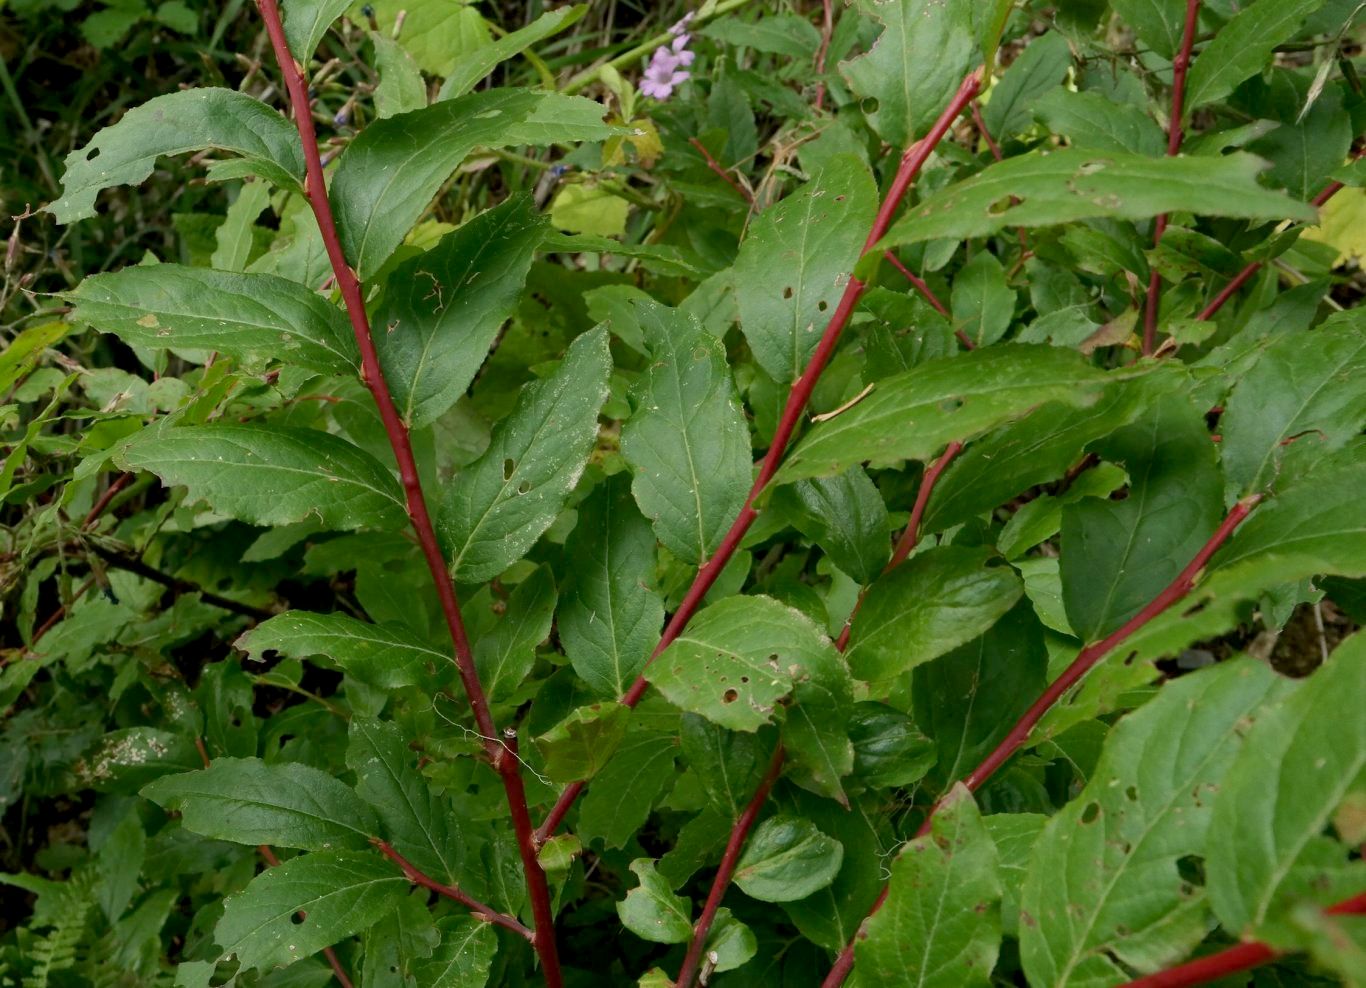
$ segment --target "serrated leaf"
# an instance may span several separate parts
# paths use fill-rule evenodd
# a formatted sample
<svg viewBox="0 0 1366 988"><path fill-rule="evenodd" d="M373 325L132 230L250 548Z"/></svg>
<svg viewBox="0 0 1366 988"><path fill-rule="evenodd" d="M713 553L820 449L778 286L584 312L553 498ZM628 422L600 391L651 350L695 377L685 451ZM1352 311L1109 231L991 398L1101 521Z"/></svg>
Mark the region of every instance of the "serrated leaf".
<svg viewBox="0 0 1366 988"><path fill-rule="evenodd" d="M492 963L499 944L492 924L469 916L447 916L437 922L441 935L441 941L430 958L419 966L416 972L417 983L427 988L483 988L487 983Z"/></svg>
<svg viewBox="0 0 1366 988"><path fill-rule="evenodd" d="M1012 63L992 90L981 114L988 132L998 141L1003 141L1029 126L1031 122L1030 111L1045 94L1058 89L1071 64L1071 51L1066 39L1061 33L1050 32L1032 40Z"/></svg>
<svg viewBox="0 0 1366 988"><path fill-rule="evenodd" d="M349 726L346 764L357 777L356 793L373 808L383 829L383 835L397 851L427 874L446 884L459 884L464 856L464 846L449 807L433 791L416 767L416 759L396 724L354 715Z"/></svg>
<svg viewBox="0 0 1366 988"><path fill-rule="evenodd" d="M583 470L598 432L597 415L607 395L611 361L606 328L598 328L576 338L553 376L524 386L513 412L496 426L486 452L448 484L437 525L455 577L466 584L496 577L525 554L560 512Z"/></svg>
<svg viewBox="0 0 1366 988"><path fill-rule="evenodd" d="M847 284L877 209L878 191L866 164L852 154L835 156L814 179L756 218L740 249L732 271L737 283L748 287L736 295L741 329L758 363L778 384L792 383L805 369Z"/></svg>
<svg viewBox="0 0 1366 988"><path fill-rule="evenodd" d="M636 408L622 428L621 452L634 470L632 492L643 513L652 520L657 537L670 551L687 562L701 564L715 548L744 503L751 480L750 435L732 383L723 344L702 328L695 318L656 304L637 303L636 310L653 361L632 392Z"/></svg>
<svg viewBox="0 0 1366 988"><path fill-rule="evenodd" d="M204 500L216 511L252 524L267 526L288 524L311 519L332 530L402 527L406 517L403 498L394 476L371 456L340 437L314 430L252 424L147 429L120 446L115 458L128 470L149 470L167 485L186 485L190 500Z"/></svg>
<svg viewBox="0 0 1366 988"><path fill-rule="evenodd" d="M225 956L236 955L243 971L264 970L291 963L362 931L388 913L408 893L409 882L398 869L375 853L339 851L305 854L257 875L243 891L224 899L224 912L213 933Z"/></svg>
<svg viewBox="0 0 1366 988"><path fill-rule="evenodd" d="M873 683L883 683L976 638L988 629L1019 600L1024 590L1017 574L1008 565L987 566L993 554L989 549L951 546L923 551L872 584L853 622L847 655L851 670L857 678Z"/></svg>
<svg viewBox="0 0 1366 988"><path fill-rule="evenodd" d="M1172 211L1250 219L1291 219L1314 223L1318 216L1312 207L1261 187L1255 179L1264 166L1262 160L1242 152L1216 157L1152 157L1069 148L1009 158L935 194L907 211L877 247L881 249L942 238L961 240L990 235L1008 227L1052 226L1083 219L1108 218L1141 220Z"/></svg>
<svg viewBox="0 0 1366 988"><path fill-rule="evenodd" d="M617 903L617 912L626 927L641 938L658 943L685 943L692 935L691 902L671 892L667 882L655 871L655 861L648 859L638 859L630 863L630 869L639 879L638 887L628 892L625 899Z"/></svg>
<svg viewBox="0 0 1366 988"><path fill-rule="evenodd" d="M569 27L582 18L589 8L587 4L578 4L547 11L530 24L506 34L459 59L452 71L448 73L438 95L439 101L463 96L500 63L520 53L532 45Z"/></svg>
<svg viewBox="0 0 1366 988"><path fill-rule="evenodd" d="M617 702L603 702L575 709L568 717L534 740L543 758L545 774L553 781L565 783L592 778L610 759L625 736L630 710Z"/></svg>
<svg viewBox="0 0 1366 988"><path fill-rule="evenodd" d="M45 207L61 225L94 215L96 193L112 186L141 184L151 173L157 157L207 150L227 151L243 156L234 169L234 178L249 172L288 189L300 189L304 174L303 157L296 128L279 113L245 93L219 88L196 88L160 96L128 111L115 125L101 129L89 143L67 156L62 181L63 196Z"/></svg>
<svg viewBox="0 0 1366 988"><path fill-rule="evenodd" d="M632 500L627 479L619 476L598 487L579 508L578 522L565 547L571 573L558 612L557 624L560 640L577 676L594 692L613 698L622 695L641 672L658 638L664 615L664 604L652 587L655 559L655 541L650 527Z"/></svg>
<svg viewBox="0 0 1366 988"><path fill-rule="evenodd" d="M787 902L801 899L830 884L840 869L843 859L843 847L838 841L823 833L809 820L780 813L763 821L751 836L736 867L734 881L747 895L765 902Z"/></svg>
<svg viewBox="0 0 1366 988"><path fill-rule="evenodd" d="M367 685L380 689L391 689L435 683L452 661L450 653L431 647L410 632L397 626L372 624L339 613L321 614L303 611L289 611L271 618L242 635L234 644L259 661L267 651L277 652L285 657L300 660L324 654L345 671Z"/></svg>
<svg viewBox="0 0 1366 988"><path fill-rule="evenodd" d="M1135 971L1149 974L1175 963L1206 935L1208 909L1202 889L1189 884L1179 870L1180 859L1204 854L1215 794L1225 787L1224 775L1242 747L1248 726L1258 722L1261 708L1287 693L1287 683L1262 664L1244 658L1187 676L1165 685L1154 700L1122 720L1108 736L1101 758L1083 791L1047 823L1033 850L1022 895L1021 954L1031 985L1070 986L1121 983Z"/></svg>
<svg viewBox="0 0 1366 988"><path fill-rule="evenodd" d="M1329 658L1292 696L1254 725L1239 756L1225 776L1214 805L1206 851L1206 868L1210 902L1222 926L1235 936L1279 939L1278 925L1299 902L1325 906L1359 892L1366 882L1366 864L1348 861L1352 850L1322 833L1347 794L1366 792L1366 719L1356 715L1366 706L1366 636L1358 632L1337 648Z"/></svg>
<svg viewBox="0 0 1366 988"><path fill-rule="evenodd" d="M906 843L893 863L886 903L866 924L867 937L857 943L856 956L860 978L870 984L924 988L965 988L988 985L1001 938L1000 901L1001 892L996 849L969 792L960 785L951 792L932 819L931 832Z"/></svg>
<svg viewBox="0 0 1366 988"><path fill-rule="evenodd" d="M896 3L863 0L858 6L882 22L885 28L867 53L839 65L853 92L865 101L865 114L880 137L895 148L904 149L932 123L942 111L978 55L970 4L939 3L934 0L906 0Z"/></svg>
<svg viewBox="0 0 1366 988"><path fill-rule="evenodd" d="M1077 353L1049 346L1007 344L981 348L956 357L930 360L908 371L880 381L864 399L832 419L820 422L798 443L775 480L778 484L839 473L863 461L927 460L954 440L965 442L994 427L1004 424L1050 401L1085 407L1101 396L1106 376Z"/></svg>
<svg viewBox="0 0 1366 988"><path fill-rule="evenodd" d="M374 817L347 786L323 771L300 763L284 762L269 764L254 758L218 758L207 768L180 775L163 777L142 788L141 794L169 811L179 811L184 828L207 837L251 845L264 844L318 851L368 846L378 827Z"/></svg>
<svg viewBox="0 0 1366 988"><path fill-rule="evenodd" d="M120 271L90 276L65 297L74 303L73 318L106 333L114 333L130 345L160 349L196 349L263 361L277 358L325 374L354 374L359 368L358 350L351 328L341 310L304 286L269 274L245 274L168 264L128 267Z"/></svg>
<svg viewBox="0 0 1366 988"><path fill-rule="evenodd" d="M1185 110L1188 114L1205 104L1225 98L1241 82L1258 72L1269 62L1276 47L1291 39L1308 16L1323 5L1324 0L1257 0L1234 15L1216 34L1191 65L1186 88Z"/></svg>
<svg viewBox="0 0 1366 988"><path fill-rule="evenodd" d="M861 584L872 582L888 562L891 550L888 513L879 491L862 468L853 467L838 476L802 481L779 488L774 494L772 506L805 536L822 548L837 567Z"/></svg>
<svg viewBox="0 0 1366 988"><path fill-rule="evenodd" d="M471 94L375 122L363 130L343 151L332 181L330 195L346 257L364 280L380 269L453 171L477 147L496 148L525 145L543 145L602 139L611 135L614 129L602 123L603 107L583 98L505 88Z"/></svg>

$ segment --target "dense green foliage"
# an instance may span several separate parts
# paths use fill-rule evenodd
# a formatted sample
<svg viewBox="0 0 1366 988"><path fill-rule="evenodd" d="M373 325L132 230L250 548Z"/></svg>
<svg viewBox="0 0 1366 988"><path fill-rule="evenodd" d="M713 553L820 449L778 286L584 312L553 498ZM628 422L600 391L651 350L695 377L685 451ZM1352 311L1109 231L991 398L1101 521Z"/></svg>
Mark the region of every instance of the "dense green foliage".
<svg viewBox="0 0 1366 988"><path fill-rule="evenodd" d="M1102 988L1257 940L1260 966L1221 985L1366 984L1366 634L1366 279L1366 170L1353 149L1366 124L1355 0L852 0L707 0L706 4L296 0L260 2L0 0L0 190L6 211L0 366L0 986L471 988L543 984L815 987L853 942L851 986ZM289 113L307 91L313 128Z"/></svg>

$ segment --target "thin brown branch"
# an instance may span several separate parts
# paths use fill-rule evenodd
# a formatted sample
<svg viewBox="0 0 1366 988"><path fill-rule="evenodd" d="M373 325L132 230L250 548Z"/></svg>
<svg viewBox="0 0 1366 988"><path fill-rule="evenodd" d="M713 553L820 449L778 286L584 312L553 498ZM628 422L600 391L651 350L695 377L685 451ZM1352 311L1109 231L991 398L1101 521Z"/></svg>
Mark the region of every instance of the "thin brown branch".
<svg viewBox="0 0 1366 988"><path fill-rule="evenodd" d="M397 865L410 882L461 904L481 919L512 931L530 942L534 942L535 935L530 929L513 917L498 911L467 894L457 886L443 884L427 875L406 859L388 843L374 837L371 842L384 856Z"/></svg>
<svg viewBox="0 0 1366 988"><path fill-rule="evenodd" d="M728 170L721 165L698 138L690 137L689 142L703 157L709 169L746 200L751 210L755 209L757 204L754 195L729 174Z"/></svg>

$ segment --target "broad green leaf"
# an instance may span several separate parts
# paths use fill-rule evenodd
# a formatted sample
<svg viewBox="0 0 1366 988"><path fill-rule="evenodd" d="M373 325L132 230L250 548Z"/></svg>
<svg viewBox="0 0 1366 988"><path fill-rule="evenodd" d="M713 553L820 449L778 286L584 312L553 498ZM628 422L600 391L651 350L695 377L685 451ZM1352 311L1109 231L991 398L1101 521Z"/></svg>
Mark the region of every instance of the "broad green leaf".
<svg viewBox="0 0 1366 988"><path fill-rule="evenodd" d="M1329 177L1348 156L1354 132L1350 113L1346 112L1336 91L1329 90L1301 120L1281 124L1250 145L1248 149L1272 161L1272 167L1268 176L1275 185L1285 188L1289 194L1299 199L1310 200L1323 188Z"/></svg>
<svg viewBox="0 0 1366 988"><path fill-rule="evenodd" d="M224 910L213 935L225 956L236 955L243 971L266 970L291 963L360 932L390 912L408 892L410 885L403 873L376 853L339 851L305 854L258 874L243 891L224 899Z"/></svg>
<svg viewBox="0 0 1366 988"><path fill-rule="evenodd" d="M501 327L516 306L546 226L528 197L519 195L479 215L441 239L434 248L403 263L387 279L384 301L375 317L377 351L399 411L411 428L429 425L447 411L472 383Z"/></svg>
<svg viewBox="0 0 1366 988"><path fill-rule="evenodd" d="M628 893L625 899L617 903L617 912L626 928L642 938L657 943L682 943L688 941L692 933L691 904L688 900L674 894L666 882L655 870L655 861L648 859L638 859L630 863L630 870L639 878L639 885Z"/></svg>
<svg viewBox="0 0 1366 988"><path fill-rule="evenodd" d="M1204 419L1184 395L1174 394L1161 398L1142 418L1097 444L1099 454L1125 467L1131 481L1125 499L1088 498L1063 507L1060 559L1063 598L1070 627L1085 641L1097 640L1124 623L1169 584L1216 528L1222 515L1220 476Z"/></svg>
<svg viewBox="0 0 1366 988"><path fill-rule="evenodd" d="M487 694L493 700L506 698L514 694L530 673L535 661L535 651L550 635L556 600L554 580L549 567L537 567L528 578L519 583L505 602L502 616L490 628L486 623L469 621L476 669Z"/></svg>
<svg viewBox="0 0 1366 988"><path fill-rule="evenodd" d="M1291 39L1308 16L1324 5L1324 0L1258 0L1241 10L1222 27L1194 60L1187 80L1185 110L1187 114L1208 103L1225 98L1241 82L1262 70L1269 61L1276 47Z"/></svg>
<svg viewBox="0 0 1366 988"><path fill-rule="evenodd" d="M1211 906L1225 929L1235 936L1280 937L1277 927L1297 903L1307 901L1324 907L1366 888L1366 864L1348 861L1350 848L1322 833L1349 794L1366 795L1366 719L1358 715L1366 706L1366 636L1358 632L1337 648L1330 657L1288 700L1253 726L1245 746L1224 779L1214 806L1206 852L1206 869Z"/></svg>
<svg viewBox="0 0 1366 988"><path fill-rule="evenodd" d="M1065 136L1072 146L1096 153L1126 153L1154 157L1163 153L1166 146L1165 135L1149 114L1134 104L1116 102L1101 92L1069 90L1059 86L1033 103L1032 109L1035 115L1051 132Z"/></svg>
<svg viewBox="0 0 1366 988"><path fill-rule="evenodd" d="M868 459L883 463L908 459L928 460L952 441L966 442L990 429L1017 419L1040 405L1055 401L1085 408L1101 396L1106 379L1103 371L1093 367L1075 352L1047 346L1002 344L951 357L927 361L908 371L880 381L866 397L836 417L819 423L798 443L775 480L780 484L813 477L834 475Z"/></svg>
<svg viewBox="0 0 1366 988"><path fill-rule="evenodd" d="M963 331L978 347L999 341L1009 327L1014 314L1016 299L1015 292L1007 284L1004 267L990 251L982 250L960 269L953 282L951 302L954 329Z"/></svg>
<svg viewBox="0 0 1366 988"><path fill-rule="evenodd" d="M839 65L853 92L864 101L864 111L877 134L896 149L903 150L941 114L979 54L969 4L941 3L934 0L904 0L896 3L862 0L858 6L885 26L870 51Z"/></svg>
<svg viewBox="0 0 1366 988"><path fill-rule="evenodd" d="M673 735L652 731L639 731L628 734L606 766L597 774L582 801L575 831L585 841L600 839L607 848L625 847L645 823L659 798L672 786L677 777L674 766L679 741Z"/></svg>
<svg viewBox="0 0 1366 988"><path fill-rule="evenodd" d="M588 4L578 4L547 11L530 24L518 30L510 32L466 55L457 61L452 71L448 73L438 95L439 101L459 97L468 92L500 63L522 52L532 45L569 27L582 18L589 8Z"/></svg>
<svg viewBox="0 0 1366 988"><path fill-rule="evenodd" d="M141 794L169 811L180 811L184 828L207 837L251 845L264 844L318 851L366 846L377 831L374 815L356 799L353 792L333 776L305 764L286 762L267 764L258 759L218 758L207 768L181 775L163 777L142 788Z"/></svg>
<svg viewBox="0 0 1366 988"><path fill-rule="evenodd" d="M565 783L592 778L612 757L625 736L630 710L617 702L601 702L576 709L565 719L534 741L543 758L545 774L553 781Z"/></svg>
<svg viewBox="0 0 1366 988"><path fill-rule="evenodd" d="M685 714L681 720L680 747L687 764L713 808L730 820L738 818L752 797L769 765L773 750L773 740L769 735L728 730L697 714Z"/></svg>
<svg viewBox="0 0 1366 988"><path fill-rule="evenodd" d="M351 18L355 20L368 19L366 8L370 8L381 32L400 37L406 49L422 70L436 76L443 77L454 71L463 60L474 56L493 41L490 25L476 5L438 0L376 0L366 4L353 1Z"/></svg>
<svg viewBox="0 0 1366 988"><path fill-rule="evenodd" d="M1045 94L1058 90L1071 64L1070 47L1062 33L1050 32L1032 40L1012 63L992 90L981 114L987 130L998 142L1009 138L1030 126L1032 122L1030 111Z"/></svg>
<svg viewBox="0 0 1366 988"><path fill-rule="evenodd" d="M356 715L351 718L346 756L347 767L357 776L356 793L373 809L380 822L383 837L402 855L427 874L446 884L459 884L465 849L450 807L435 794L416 766L416 757L396 724Z"/></svg>
<svg viewBox="0 0 1366 988"><path fill-rule="evenodd" d="M160 349L215 351L239 358L266 361L277 359L325 374L354 374L359 368L359 354L352 330L342 311L306 287L274 275L237 273L171 264L127 267L120 271L88 277L65 297L74 304L73 319L86 322L101 332L114 333L130 345Z"/></svg>
<svg viewBox="0 0 1366 988"><path fill-rule="evenodd" d="M839 475L798 482L775 490L772 507L781 513L795 528L825 551L836 566L861 584L871 583L885 566L890 556L891 544L888 513L879 491L862 468L855 466Z"/></svg>
<svg viewBox="0 0 1366 988"><path fill-rule="evenodd" d="M440 941L440 936L428 906L426 890L416 891L397 901L394 909L365 931L362 941L364 954L360 971L361 984L397 988L406 983L410 984L416 970L431 954Z"/></svg>
<svg viewBox="0 0 1366 988"><path fill-rule="evenodd" d="M995 164L929 197L903 214L878 247L883 248L943 238L960 240L991 235L1009 227L1051 226L1091 218L1146 219L1163 213L1180 212L1248 219L1292 219L1314 224L1318 215L1312 207L1261 187L1255 180L1265 163L1242 151L1221 157L1148 157L1116 152L1100 153L1076 147L1017 156Z"/></svg>
<svg viewBox="0 0 1366 988"><path fill-rule="evenodd" d="M598 432L597 415L607 395L611 364L606 328L599 328L576 338L553 376L524 386L513 412L495 426L490 444L484 454L449 483L437 523L455 577L465 584L491 579L523 556L558 515L582 472Z"/></svg>
<svg viewBox="0 0 1366 988"><path fill-rule="evenodd" d="M419 965L416 974L417 983L428 988L484 988L488 981L490 971L498 946L495 930L491 924L470 916L447 916L436 922L442 938L429 959Z"/></svg>
<svg viewBox="0 0 1366 988"><path fill-rule="evenodd" d="M960 347L952 332L950 320L937 312L927 301L917 294L900 294L875 285L862 295L861 308L873 318L863 326L866 337L863 376L868 383L876 383L932 359L955 356Z"/></svg>
<svg viewBox="0 0 1366 988"><path fill-rule="evenodd" d="M306 66L332 24L350 5L350 0L282 0L283 25L290 51L296 61Z"/></svg>
<svg viewBox="0 0 1366 988"><path fill-rule="evenodd" d="M741 967L754 957L758 949L757 938L749 926L735 918L727 906L717 910L712 928L704 945L704 955L709 963L714 962L713 971L724 972Z"/></svg>
<svg viewBox="0 0 1366 988"><path fill-rule="evenodd" d="M664 616L664 604L652 587L655 562L655 541L650 526L632 501L627 480L613 477L594 491L579 508L577 526L565 545L570 571L569 584L564 591L557 618L558 635L577 676L595 693L614 698L624 693L644 667L659 636Z"/></svg>
<svg viewBox="0 0 1366 988"><path fill-rule="evenodd" d="M759 596L728 597L699 611L686 629L645 672L648 679L678 708L703 715L720 726L751 732L771 721L777 702L792 692L794 680L840 664L831 642L807 617L773 599Z"/></svg>
<svg viewBox="0 0 1366 988"><path fill-rule="evenodd" d="M843 864L833 882L805 899L782 904L783 910L806 938L829 951L839 951L852 939L886 881L886 851L896 846L876 809L883 794L870 795L847 810L832 801L798 794L794 810L841 843L844 849Z"/></svg>
<svg viewBox="0 0 1366 988"><path fill-rule="evenodd" d="M853 622L847 656L855 677L873 683L883 683L972 640L985 632L1020 599L1024 587L1011 566L987 566L993 555L987 548L939 547L921 552L872 584Z"/></svg>
<svg viewBox="0 0 1366 988"><path fill-rule="evenodd" d="M1133 28L1142 41L1163 59L1172 60L1182 44L1186 4L1181 0L1113 0L1112 6L1128 25Z"/></svg>
<svg viewBox="0 0 1366 988"><path fill-rule="evenodd" d="M867 938L857 942L856 957L861 983L924 988L965 988L988 985L1001 937L1000 901L1001 891L996 848L968 791L960 785L946 798L933 818L930 832L907 843L893 862L887 902L866 924Z"/></svg>
<svg viewBox="0 0 1366 988"><path fill-rule="evenodd" d="M893 707L873 701L864 701L855 705L850 721L849 736L854 748L854 780L875 788L908 786L922 779L934 764L937 757L935 742L924 735L910 717Z"/></svg>
<svg viewBox="0 0 1366 988"><path fill-rule="evenodd" d="M184 772L202 764L192 739L181 734L155 727L137 726L117 729L104 734L76 761L71 770L78 783L101 792L134 793L144 784L168 774Z"/></svg>
<svg viewBox="0 0 1366 988"><path fill-rule="evenodd" d="M427 105L427 88L418 66L398 42L377 32L371 32L371 41L375 50L375 65L380 77L374 93L376 112L381 119L422 108Z"/></svg>
<svg viewBox="0 0 1366 988"><path fill-rule="evenodd" d="M396 480L378 461L342 438L320 431L251 424L147 429L119 447L115 457L126 469L152 471L167 485L185 485L191 500L206 500L215 511L258 526L282 525L312 519L329 529L399 528L406 518L403 498Z"/></svg>
<svg viewBox="0 0 1366 988"><path fill-rule="evenodd" d="M746 289L736 293L741 329L758 363L778 384L791 384L805 369L845 289L878 207L878 191L866 164L854 155L837 155L814 179L756 218L742 244L733 269L735 280Z"/></svg>
<svg viewBox="0 0 1366 988"><path fill-rule="evenodd" d="M477 147L497 148L524 145L543 145L603 139L614 131L602 122L603 107L583 98L513 89L499 89L473 94L374 122L349 144L341 156L331 186L330 195L345 254L363 280L377 272L418 219L452 172Z"/></svg>
<svg viewBox="0 0 1366 988"><path fill-rule="evenodd" d="M402 627L367 623L340 613L322 614L304 611L286 611L256 626L237 639L234 645L258 660L269 650L287 658L303 660L318 655L325 655L345 672L371 687L387 690L420 685L434 686L452 664L451 652L433 648Z"/></svg>
<svg viewBox="0 0 1366 988"><path fill-rule="evenodd" d="M112 186L141 184L151 173L157 157L205 150L228 151L242 156L242 160L217 168L219 177L255 174L285 188L300 189L304 174L304 162L297 132L287 119L252 96L237 91L215 88L195 88L161 96L126 112L116 124L100 130L89 143L66 156L62 197L43 208L63 225L94 215L96 193Z"/></svg>
<svg viewBox="0 0 1366 988"><path fill-rule="evenodd" d="M1366 418L1366 389L1360 384L1366 376L1366 324L1357 319L1356 325L1346 322L1322 328L1308 337L1292 334L1273 339L1250 371L1240 378L1226 402L1220 426L1223 438L1220 448L1226 480L1226 499L1230 504L1244 494L1273 487L1287 454L1317 457L1346 443L1359 433Z"/></svg>
<svg viewBox="0 0 1366 988"><path fill-rule="evenodd" d="M258 235L262 231L255 221L270 206L271 187L264 181L250 181L244 183L239 193L227 210L224 221L215 232L215 249L210 259L210 267L221 271L244 272L257 247Z"/></svg>
<svg viewBox="0 0 1366 988"><path fill-rule="evenodd" d="M999 861L999 871L1003 889L1001 908L1003 933L1018 940L1020 924L1020 897L1033 847L1049 818L1039 813L1000 813L985 817L983 822L997 849Z"/></svg>
<svg viewBox="0 0 1366 988"><path fill-rule="evenodd" d="M749 430L735 393L722 342L706 332L694 318L656 304L637 304L636 309L653 362L633 390L634 412L622 427L621 450L634 472L632 492L643 513L652 520L657 537L675 556L698 565L707 559L743 506L752 477Z"/></svg>
<svg viewBox="0 0 1366 988"><path fill-rule="evenodd" d="M1043 628L1029 603L1022 600L980 636L931 662L915 667L911 692L917 725L933 738L939 755L931 776L941 791L967 775L994 747L1046 686L1048 657Z"/></svg>
<svg viewBox="0 0 1366 988"><path fill-rule="evenodd" d="M815 793L832 798L844 805L848 803L841 780L853 770L855 753L847 728L853 707L853 685L845 661L824 651L820 661L813 661L804 669L793 672L793 702L787 708L781 736L788 755L788 777L797 784Z"/></svg>
<svg viewBox="0 0 1366 988"><path fill-rule="evenodd" d="M1288 684L1262 663L1242 658L1167 683L1154 700L1119 722L1108 736L1101 758L1084 790L1047 824L1034 847L1022 896L1021 953L1030 983L1057 987L1124 983L1134 971L1149 974L1178 962L1206 935L1208 907L1202 889L1189 884L1178 868L1182 858L1204 855L1215 794L1226 788L1225 774L1243 746L1248 725L1259 723L1262 708L1285 693Z"/></svg>
<svg viewBox="0 0 1366 988"><path fill-rule="evenodd" d="M840 869L843 859L843 847L839 842L823 833L810 821L800 817L782 814L765 819L750 837L734 873L734 881L747 895L765 902L789 902L804 898L831 883Z"/></svg>
<svg viewBox="0 0 1366 988"><path fill-rule="evenodd" d="M625 234L630 211L630 203L602 186L592 183L572 183L563 185L551 203L550 222L558 230L604 238L619 237Z"/></svg>

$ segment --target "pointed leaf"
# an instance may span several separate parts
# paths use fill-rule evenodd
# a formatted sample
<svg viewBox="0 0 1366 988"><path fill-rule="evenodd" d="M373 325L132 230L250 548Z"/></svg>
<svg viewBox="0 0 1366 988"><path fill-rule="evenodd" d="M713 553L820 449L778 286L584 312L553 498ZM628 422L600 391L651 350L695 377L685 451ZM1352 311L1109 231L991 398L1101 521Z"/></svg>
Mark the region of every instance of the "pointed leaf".
<svg viewBox="0 0 1366 988"><path fill-rule="evenodd" d="M1270 60L1276 47L1291 39L1308 16L1324 5L1324 0L1257 0L1234 15L1204 48L1192 64L1187 82L1185 107L1187 113L1230 94L1239 83L1262 70Z"/></svg>
<svg viewBox="0 0 1366 988"><path fill-rule="evenodd" d="M502 616L491 628L483 622L470 621L470 633L474 641L473 649L476 669L490 699L500 699L513 695L526 679L535 664L536 650L550 635L556 599L554 580L550 568L542 566L533 571L530 577L518 584L506 601Z"/></svg>
<svg viewBox="0 0 1366 988"><path fill-rule="evenodd" d="M547 11L530 24L520 29L503 35L491 43L479 46L476 50L466 53L457 61L453 71L448 73L437 98L443 100L459 97L465 94L502 62L513 57L536 43L569 27L582 18L589 8L587 4L577 4Z"/></svg>
<svg viewBox="0 0 1366 988"><path fill-rule="evenodd" d="M450 653L427 645L410 632L397 626L371 624L339 613L321 614L304 611L289 611L271 618L242 635L234 644L258 660L269 650L285 657L302 660L318 655L326 655L345 672L370 686L380 689L392 689L434 683L453 662Z"/></svg>
<svg viewBox="0 0 1366 988"><path fill-rule="evenodd" d="M351 0L283 0L283 25L290 51L295 60L306 66L333 22L351 5Z"/></svg>
<svg viewBox="0 0 1366 988"><path fill-rule="evenodd" d="M498 941L492 924L468 916L447 916L437 922L441 935L441 941L429 959L419 966L416 977L417 983L427 988L483 988L487 984L492 963L497 951Z"/></svg>
<svg viewBox="0 0 1366 988"><path fill-rule="evenodd" d="M817 478L782 487L774 493L773 507L781 512L798 531L821 547L837 567L861 584L871 583L886 565L891 553L888 512L879 491L862 468L853 467L838 476Z"/></svg>

